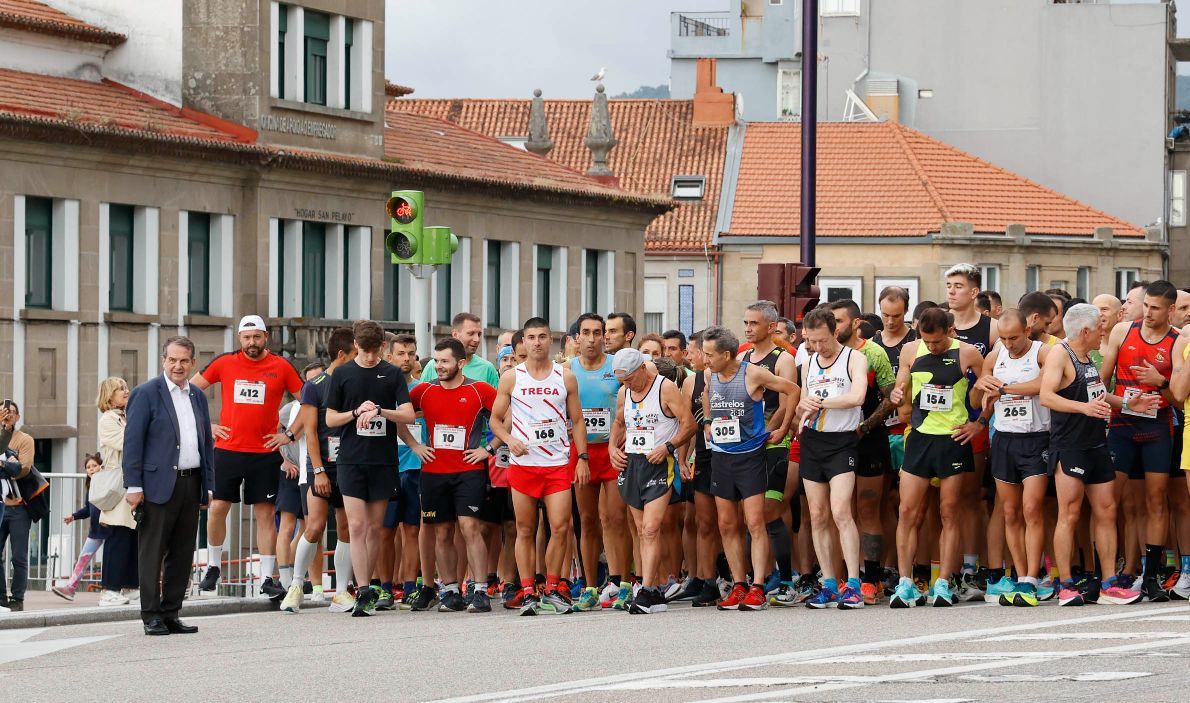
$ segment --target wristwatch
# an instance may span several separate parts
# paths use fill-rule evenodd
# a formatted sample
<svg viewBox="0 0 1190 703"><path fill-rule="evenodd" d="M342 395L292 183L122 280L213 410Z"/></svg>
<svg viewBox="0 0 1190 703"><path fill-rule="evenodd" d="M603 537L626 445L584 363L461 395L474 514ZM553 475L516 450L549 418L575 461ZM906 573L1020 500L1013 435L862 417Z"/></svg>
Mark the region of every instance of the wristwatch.
<svg viewBox="0 0 1190 703"><path fill-rule="evenodd" d="M352 416L354 418L358 418L359 416L359 412L358 408L351 410Z"/></svg>
<svg viewBox="0 0 1190 703"><path fill-rule="evenodd" d="M313 467L312 471L314 475L317 475L325 473L326 471L325 467Z"/></svg>
<svg viewBox="0 0 1190 703"><path fill-rule="evenodd" d="M664 444L670 453L676 453L676 449L675 444L674 446L672 442L668 441Z"/></svg>
<svg viewBox="0 0 1190 703"><path fill-rule="evenodd" d="M588 459L588 454L585 452L583 452L578 454L578 459L580 460L587 461Z"/></svg>
<svg viewBox="0 0 1190 703"><path fill-rule="evenodd" d="M288 429L284 429L284 433L291 442L296 441L296 435Z"/></svg>
<svg viewBox="0 0 1190 703"><path fill-rule="evenodd" d="M977 419L978 423L984 426L990 425L989 424L989 419L981 416Z"/></svg>
<svg viewBox="0 0 1190 703"><path fill-rule="evenodd" d="M495 455L496 451L494 447L493 447L491 443L486 443L483 448L490 455Z"/></svg>
<svg viewBox="0 0 1190 703"><path fill-rule="evenodd" d="M1170 380L1168 379L1163 379L1163 381L1159 388L1159 390L1165 390L1169 388L1170 386Z"/></svg>

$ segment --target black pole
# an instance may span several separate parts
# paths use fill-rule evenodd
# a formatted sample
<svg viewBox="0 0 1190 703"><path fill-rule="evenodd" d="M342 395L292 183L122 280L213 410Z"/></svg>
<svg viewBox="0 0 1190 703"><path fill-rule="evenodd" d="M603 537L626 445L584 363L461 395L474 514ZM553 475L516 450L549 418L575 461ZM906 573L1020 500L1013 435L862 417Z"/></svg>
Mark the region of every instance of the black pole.
<svg viewBox="0 0 1190 703"><path fill-rule="evenodd" d="M816 146L818 22L819 0L803 0L802 66L801 153L800 251L802 263L811 267L816 266L815 246L816 226Z"/></svg>

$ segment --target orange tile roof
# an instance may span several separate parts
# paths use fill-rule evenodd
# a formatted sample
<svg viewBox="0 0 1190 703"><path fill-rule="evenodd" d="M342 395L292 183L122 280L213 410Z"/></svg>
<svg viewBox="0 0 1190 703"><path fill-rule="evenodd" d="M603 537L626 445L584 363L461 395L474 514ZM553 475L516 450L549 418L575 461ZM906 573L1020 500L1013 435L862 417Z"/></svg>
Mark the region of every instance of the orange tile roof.
<svg viewBox="0 0 1190 703"><path fill-rule="evenodd" d="M608 186L556 162L503 143L492 137L437 118L412 113L390 112L386 116L385 159L407 171L432 176L460 177L475 182L526 187L563 193L596 195L607 198L665 207L668 199L647 196Z"/></svg>
<svg viewBox="0 0 1190 703"><path fill-rule="evenodd" d="M1004 233L1008 224L1023 224L1030 235L1091 235L1096 227L1112 227L1116 236L1143 237L1142 229L895 122L880 123L820 123L818 129L817 202L816 222L818 236L923 236L939 232L944 222L971 222L976 233ZM751 123L747 127L730 227L722 236L797 236L800 228L800 125L795 123Z"/></svg>
<svg viewBox="0 0 1190 703"><path fill-rule="evenodd" d="M257 134L252 130L197 111L173 106L112 81L94 82L0 69L0 114L38 118L45 122L78 126L87 125L142 132L149 132L176 137L219 142L254 142Z"/></svg>
<svg viewBox="0 0 1190 703"><path fill-rule="evenodd" d="M622 188L637 193L669 198L673 175L701 175L707 179L702 201L680 201L673 210L656 218L646 230L646 251L652 254L701 253L713 236L722 179L727 136L727 126L697 127L692 124L693 102L688 100L609 100L612 123L619 144L610 152L610 165ZM530 101L509 99L401 99L388 102L388 114L411 113L433 116L494 137L526 136ZM545 100L550 134L555 146L547 158L583 173L591 166L591 152L583 145L590 119L591 100Z"/></svg>
<svg viewBox="0 0 1190 703"><path fill-rule="evenodd" d="M36 0L0 0L0 26L53 35L116 46L126 41L126 37L122 34L101 28L78 19Z"/></svg>
<svg viewBox="0 0 1190 703"><path fill-rule="evenodd" d="M400 97L411 94L415 92L414 88L393 83L386 80L385 83L385 90L386 96L393 97Z"/></svg>

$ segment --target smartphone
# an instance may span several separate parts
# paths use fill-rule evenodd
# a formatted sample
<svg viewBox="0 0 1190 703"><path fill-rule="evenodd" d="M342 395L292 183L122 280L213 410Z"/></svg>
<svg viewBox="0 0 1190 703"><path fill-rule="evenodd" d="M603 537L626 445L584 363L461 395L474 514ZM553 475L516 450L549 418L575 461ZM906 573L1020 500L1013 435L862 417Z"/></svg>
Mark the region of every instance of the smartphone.
<svg viewBox="0 0 1190 703"><path fill-rule="evenodd" d="M144 510L143 500L135 509L133 512L133 518L135 523L139 526L143 520Z"/></svg>
<svg viewBox="0 0 1190 703"><path fill-rule="evenodd" d="M4 399L0 405L1 408L8 409L13 406L13 401L10 399Z"/></svg>

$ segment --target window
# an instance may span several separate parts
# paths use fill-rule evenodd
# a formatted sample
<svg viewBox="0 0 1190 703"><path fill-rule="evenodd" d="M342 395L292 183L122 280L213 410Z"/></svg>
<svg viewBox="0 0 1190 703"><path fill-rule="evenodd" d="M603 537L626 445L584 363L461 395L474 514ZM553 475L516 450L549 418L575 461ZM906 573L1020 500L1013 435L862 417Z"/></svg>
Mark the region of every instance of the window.
<svg viewBox="0 0 1190 703"><path fill-rule="evenodd" d="M329 31L330 17L325 14L308 11L304 13L305 55L305 102L322 105L327 105L327 49L330 35Z"/></svg>
<svg viewBox="0 0 1190 703"><path fill-rule="evenodd" d="M1041 270L1039 266L1028 266L1026 269L1026 293L1037 291L1040 286L1040 282Z"/></svg>
<svg viewBox="0 0 1190 703"><path fill-rule="evenodd" d="M1000 288L1000 266L993 264L982 264L978 266L980 271L982 281L981 290L999 292Z"/></svg>
<svg viewBox="0 0 1190 703"><path fill-rule="evenodd" d="M53 270L53 200L46 198L27 197L25 201L25 261L26 293L25 306L31 308L52 308Z"/></svg>
<svg viewBox="0 0 1190 703"><path fill-rule="evenodd" d="M353 102L351 99L352 71L352 51L354 36L354 20L345 17L344 36L344 42L345 46L344 57L344 84L345 90L343 91L344 101L343 107L351 110Z"/></svg>
<svg viewBox="0 0 1190 703"><path fill-rule="evenodd" d="M688 337L694 333L694 286L687 284L679 285L678 316L678 329Z"/></svg>
<svg viewBox="0 0 1190 703"><path fill-rule="evenodd" d="M210 314L210 265L211 251L210 214L194 212L188 214L187 222L188 232L187 261L188 270L187 287L187 310L189 314Z"/></svg>
<svg viewBox="0 0 1190 703"><path fill-rule="evenodd" d="M697 200L704 198L705 186L705 178L701 176L675 176L672 180L671 193L673 198L685 200Z"/></svg>
<svg viewBox="0 0 1190 703"><path fill-rule="evenodd" d="M482 303L486 326L505 329L517 326L521 319L519 292L520 270L520 245L515 242L504 242L496 240L487 240L483 249L484 282ZM463 251L463 240L460 240L460 251Z"/></svg>
<svg viewBox="0 0 1190 703"><path fill-rule="evenodd" d="M861 0L821 0L820 5L820 16L859 16L861 11Z"/></svg>
<svg viewBox="0 0 1190 703"><path fill-rule="evenodd" d="M586 253L584 271L584 286L585 296L584 307L586 311L590 311L595 310L598 305L600 300L599 293L599 253L588 249Z"/></svg>
<svg viewBox="0 0 1190 703"><path fill-rule="evenodd" d="M582 267L583 283L580 303L583 312L593 312L606 315L612 311L615 291L614 272L614 252L602 250L584 249L582 253Z"/></svg>
<svg viewBox="0 0 1190 703"><path fill-rule="evenodd" d="M1132 268L1116 269L1116 297L1122 300L1126 298L1133 285L1140 277L1138 269Z"/></svg>
<svg viewBox="0 0 1190 703"><path fill-rule="evenodd" d="M1056 289L1063 290L1069 292L1068 287L1068 281L1064 280L1051 280L1050 284L1048 289Z"/></svg>
<svg viewBox="0 0 1190 703"><path fill-rule="evenodd" d="M874 293L877 299L873 301L872 309L875 313L880 314L879 303L879 297L881 292L886 288L890 286L897 286L906 290L909 295L909 303L906 309L906 314L910 316L914 308L920 300L919 293L919 279L915 278L907 278L877 277L875 280Z"/></svg>
<svg viewBox="0 0 1190 703"><path fill-rule="evenodd" d="M133 206L112 204L108 206L109 234L109 309L115 311L133 311L134 229L134 210Z"/></svg>
<svg viewBox="0 0 1190 703"><path fill-rule="evenodd" d="M778 115L781 120L795 121L800 120L801 100L800 71L791 69L778 69Z"/></svg>
<svg viewBox="0 0 1190 703"><path fill-rule="evenodd" d="M643 316L643 329L639 331L638 337L651 333L661 334L666 328L666 306L668 298L668 288L667 279L660 277L646 277L644 281Z"/></svg>
<svg viewBox="0 0 1190 703"><path fill-rule="evenodd" d="M311 222L302 222L302 256L301 260L302 272L302 281L301 316L321 318L325 315L326 267L326 228L323 223Z"/></svg>
<svg viewBox="0 0 1190 703"><path fill-rule="evenodd" d="M1076 287L1075 296L1087 300L1091 300L1090 289L1090 267L1079 267L1076 276Z"/></svg>
<svg viewBox="0 0 1190 703"><path fill-rule="evenodd" d="M436 290L436 315L435 319L438 324L449 325L453 317L452 302L453 264L446 264L438 267L434 274Z"/></svg>
<svg viewBox="0 0 1190 703"><path fill-rule="evenodd" d="M286 41L289 7L281 3L278 7L277 57L276 86L276 95L281 98L287 98L285 88L285 67Z"/></svg>
<svg viewBox="0 0 1190 703"><path fill-rule="evenodd" d="M1187 188L1187 171L1172 171L1170 177L1169 216L1169 226L1178 227L1186 226L1187 222L1186 208Z"/></svg>
<svg viewBox="0 0 1190 703"><path fill-rule="evenodd" d="M486 246L486 314L488 327L503 328L502 303L501 299L502 283L502 243L497 241L487 241Z"/></svg>
<svg viewBox="0 0 1190 703"><path fill-rule="evenodd" d="M552 324L551 316L553 297L556 293L553 289L553 260L554 246L537 245L535 282L537 291L534 315L541 317Z"/></svg>
<svg viewBox="0 0 1190 703"><path fill-rule="evenodd" d="M386 320L394 321L402 320L401 309L403 283L401 273L404 267L400 265L392 264L389 254L385 251L382 264L384 279L384 316ZM385 237L391 232L385 231Z"/></svg>
<svg viewBox="0 0 1190 703"><path fill-rule="evenodd" d="M526 147L527 137L523 136L501 136L497 138L503 143L523 151L527 151Z"/></svg>
<svg viewBox="0 0 1190 703"><path fill-rule="evenodd" d="M825 303L848 299L852 300L863 309L862 291L863 279L859 277L824 277L819 279L818 283L821 293L821 302Z"/></svg>

